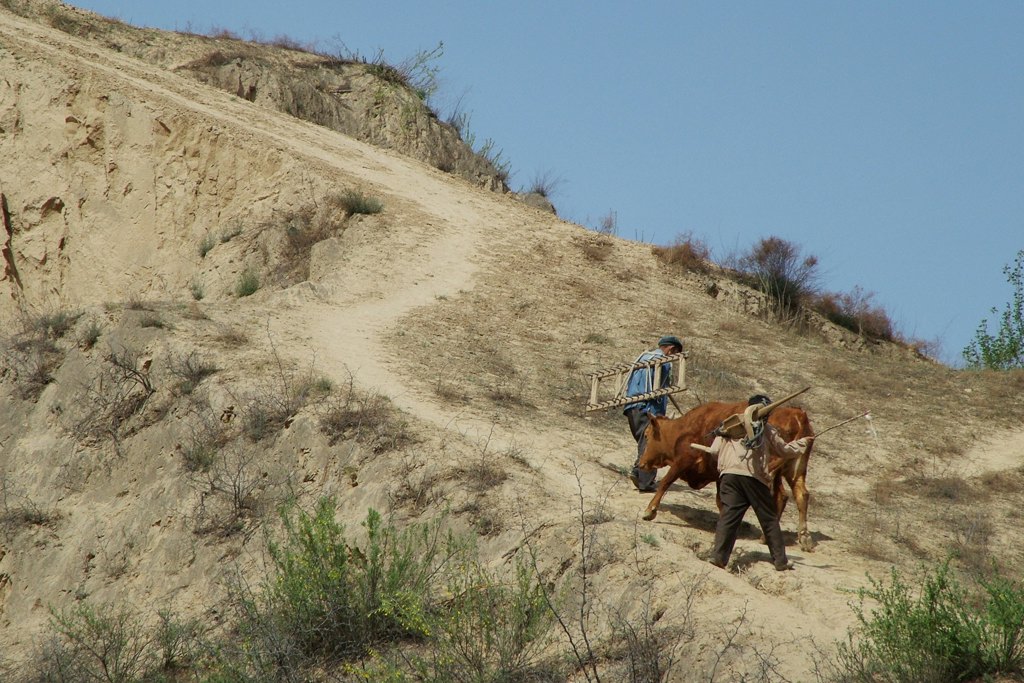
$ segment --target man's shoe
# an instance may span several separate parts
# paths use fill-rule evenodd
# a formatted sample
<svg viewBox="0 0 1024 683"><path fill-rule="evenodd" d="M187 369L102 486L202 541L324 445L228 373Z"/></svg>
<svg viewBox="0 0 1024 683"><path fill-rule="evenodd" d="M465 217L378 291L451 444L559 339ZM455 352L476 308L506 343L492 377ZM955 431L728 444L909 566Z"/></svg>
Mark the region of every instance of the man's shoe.
<svg viewBox="0 0 1024 683"><path fill-rule="evenodd" d="M709 560L710 564L719 568L723 569L727 568L725 564L722 564L717 561L713 559Z"/></svg>
<svg viewBox="0 0 1024 683"><path fill-rule="evenodd" d="M777 565L775 567L776 571L781 571L794 570L795 566L793 562L786 562L785 564Z"/></svg>
<svg viewBox="0 0 1024 683"><path fill-rule="evenodd" d="M649 486L644 488L638 488L638 492L643 493L653 493L658 490L658 486L660 482L656 481Z"/></svg>
<svg viewBox="0 0 1024 683"><path fill-rule="evenodd" d="M637 472L634 470L629 474L629 478L633 485L639 490L639 478Z"/></svg>

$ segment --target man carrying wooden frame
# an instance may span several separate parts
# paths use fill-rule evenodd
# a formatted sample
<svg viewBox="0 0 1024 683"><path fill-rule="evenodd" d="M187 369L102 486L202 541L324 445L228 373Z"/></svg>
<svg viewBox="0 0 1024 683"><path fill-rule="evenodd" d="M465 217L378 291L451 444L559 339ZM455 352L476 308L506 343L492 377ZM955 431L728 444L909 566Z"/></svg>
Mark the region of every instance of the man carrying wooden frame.
<svg viewBox="0 0 1024 683"><path fill-rule="evenodd" d="M664 416L667 410L668 394L658 396L643 398L625 405L623 413L627 418L631 432L637 443L637 455L629 477L640 493L656 492L656 480L657 470L643 470L638 467L639 461L646 447L645 433L652 416ZM672 382L672 372L671 363L656 363L637 368L630 373L624 392L625 397L640 397L670 386ZM682 342L677 336L667 335L659 339L658 348L641 354L634 363L634 365L647 363L661 357L682 353Z"/></svg>

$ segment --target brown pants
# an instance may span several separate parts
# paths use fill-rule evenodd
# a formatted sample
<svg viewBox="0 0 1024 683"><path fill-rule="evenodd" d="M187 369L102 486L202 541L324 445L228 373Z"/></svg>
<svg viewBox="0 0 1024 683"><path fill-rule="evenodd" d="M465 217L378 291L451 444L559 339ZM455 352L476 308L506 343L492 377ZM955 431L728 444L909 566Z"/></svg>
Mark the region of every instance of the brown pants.
<svg viewBox="0 0 1024 683"><path fill-rule="evenodd" d="M747 508L752 507L763 531L775 567L785 566L788 560L773 497L770 488L754 477L735 474L723 474L719 479L718 485L722 508L717 524L712 558L716 565L725 567L732 552L740 525Z"/></svg>

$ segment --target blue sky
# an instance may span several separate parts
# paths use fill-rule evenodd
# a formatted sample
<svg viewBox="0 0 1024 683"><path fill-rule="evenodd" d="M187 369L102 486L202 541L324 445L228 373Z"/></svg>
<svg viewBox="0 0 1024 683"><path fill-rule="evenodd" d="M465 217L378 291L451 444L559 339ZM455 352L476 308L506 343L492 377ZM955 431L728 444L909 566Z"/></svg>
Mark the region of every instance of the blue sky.
<svg viewBox="0 0 1024 683"><path fill-rule="evenodd" d="M818 258L823 288L834 292L869 291L904 336L941 343L941 359L956 364L983 317L994 322L1013 294L1002 270L1024 246L1024 12L1024 3L940 1L674 2L434 2L220 1L81 0L71 3L136 25L203 32L222 27L243 36L270 39L283 35L325 51L373 57L381 52L393 64L445 44L437 64L441 88L432 101L443 118L457 107L467 115L478 144L490 138L512 169L511 183L517 190L541 176L560 180L551 196L562 218L593 227L614 210L620 236L664 245L687 233L706 243L717 261L750 248L760 237L779 236Z"/></svg>

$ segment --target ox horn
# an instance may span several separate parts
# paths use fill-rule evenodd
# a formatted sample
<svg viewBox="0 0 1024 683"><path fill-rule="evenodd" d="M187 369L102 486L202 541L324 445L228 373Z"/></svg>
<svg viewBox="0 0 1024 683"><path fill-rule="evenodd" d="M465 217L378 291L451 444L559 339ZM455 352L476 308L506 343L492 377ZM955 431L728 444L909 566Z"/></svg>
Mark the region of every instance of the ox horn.
<svg viewBox="0 0 1024 683"><path fill-rule="evenodd" d="M772 403L766 406L762 406L756 409L753 414L753 420L758 421L767 418L774 410L789 401L809 390L811 387L809 386Z"/></svg>

